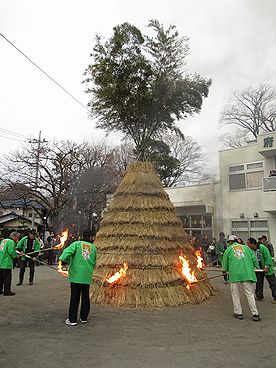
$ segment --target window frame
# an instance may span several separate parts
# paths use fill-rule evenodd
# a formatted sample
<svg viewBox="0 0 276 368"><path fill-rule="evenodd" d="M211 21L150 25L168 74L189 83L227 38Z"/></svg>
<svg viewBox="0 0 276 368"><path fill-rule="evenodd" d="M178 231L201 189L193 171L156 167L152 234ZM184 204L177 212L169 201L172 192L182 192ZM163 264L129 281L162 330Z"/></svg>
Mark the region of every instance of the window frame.
<svg viewBox="0 0 276 368"><path fill-rule="evenodd" d="M193 232L194 231L200 231L201 235L201 236L206 232L211 231L213 234L213 215L209 213L201 213L197 214L187 214L180 216L179 216L182 222L183 228L186 233L191 235ZM192 217L195 216L199 216L201 217L200 222L200 226L198 227L193 227L192 221ZM203 226L204 216L209 217L211 222L210 226ZM189 218L189 227L185 227L183 222L181 218L185 216L187 218Z"/></svg>
<svg viewBox="0 0 276 368"><path fill-rule="evenodd" d="M247 179L247 174L253 173L256 172L263 172L264 174L265 168L265 162L261 160L257 160L259 161L253 161L237 164L239 163L235 164L228 165L228 185L229 191L233 192L234 191L239 191L252 190L261 189L263 188L263 184L262 179L259 187L247 187L248 182ZM239 174L244 174L244 176L245 188L235 189L231 189L230 186L230 176L238 175ZM263 167L257 168L248 169L247 166L251 164L260 164L261 162L262 166ZM238 166L243 166L243 170L230 171L230 168L236 167Z"/></svg>
<svg viewBox="0 0 276 368"><path fill-rule="evenodd" d="M231 233L236 235L240 233L244 233L243 235L248 238L252 236L252 233L260 232L260 237L263 233L267 233L269 238L270 236L270 223L269 218L241 218L243 219L237 218L232 218L231 217L230 222ZM252 222L266 222L266 226L262 227L256 227L252 226ZM237 222L235 223L242 222L247 222L247 227L233 227L233 223Z"/></svg>

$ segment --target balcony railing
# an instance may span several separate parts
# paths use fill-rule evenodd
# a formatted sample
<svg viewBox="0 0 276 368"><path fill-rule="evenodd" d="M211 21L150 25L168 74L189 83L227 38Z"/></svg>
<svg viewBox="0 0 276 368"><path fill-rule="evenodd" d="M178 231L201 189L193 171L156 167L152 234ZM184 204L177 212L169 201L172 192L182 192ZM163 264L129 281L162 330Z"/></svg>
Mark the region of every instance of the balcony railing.
<svg viewBox="0 0 276 368"><path fill-rule="evenodd" d="M264 177L263 180L263 190L264 192L271 191L276 191L276 176L273 176L269 177Z"/></svg>

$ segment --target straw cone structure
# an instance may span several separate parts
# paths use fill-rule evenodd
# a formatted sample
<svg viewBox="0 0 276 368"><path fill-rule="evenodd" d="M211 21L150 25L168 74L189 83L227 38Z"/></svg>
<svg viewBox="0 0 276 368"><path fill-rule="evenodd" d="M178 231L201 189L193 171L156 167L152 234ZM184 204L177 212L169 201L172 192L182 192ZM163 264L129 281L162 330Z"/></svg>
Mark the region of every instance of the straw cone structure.
<svg viewBox="0 0 276 368"><path fill-rule="evenodd" d="M196 260L193 249L189 244L187 236L182 227L182 222L176 215L174 207L155 172L151 163L145 162L138 162L129 166L124 177L118 187L101 223L101 227L98 232L94 243L97 247L98 255L97 264L95 272L101 279L95 279L91 289L91 300L96 303L133 308L156 308L180 306L189 303L198 303L212 295L212 287L209 282L202 282L192 285L188 291L186 287L187 283L181 274L178 256L182 254L189 260L192 269L199 280L207 276L196 268ZM105 280L119 270L126 261L128 265L126 275L113 285L108 284Z"/></svg>

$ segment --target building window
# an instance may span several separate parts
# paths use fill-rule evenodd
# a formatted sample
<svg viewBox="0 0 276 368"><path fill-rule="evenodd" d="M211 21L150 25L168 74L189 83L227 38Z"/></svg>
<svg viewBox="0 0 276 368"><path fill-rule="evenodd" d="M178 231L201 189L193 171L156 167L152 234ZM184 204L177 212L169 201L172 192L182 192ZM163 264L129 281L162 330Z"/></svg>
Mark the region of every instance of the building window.
<svg viewBox="0 0 276 368"><path fill-rule="evenodd" d="M195 215L191 216L191 222L192 228L201 228L202 226L202 216L200 215Z"/></svg>
<svg viewBox="0 0 276 368"><path fill-rule="evenodd" d="M236 219L231 222L232 228L232 234L236 235L238 237L242 238L245 243L249 237L252 237L256 239L256 240L263 235L266 235L269 239L269 235L268 220L266 219L246 219L240 220Z"/></svg>
<svg viewBox="0 0 276 368"><path fill-rule="evenodd" d="M255 220L250 220L250 227L256 229L262 228L263 229L268 229L268 221L266 220L261 220L263 219L257 220L253 219Z"/></svg>
<svg viewBox="0 0 276 368"><path fill-rule="evenodd" d="M194 236L201 237L206 234L210 239L212 236L212 216L208 214L203 214L205 215L188 215L180 216L180 217L182 221L184 230L189 234Z"/></svg>
<svg viewBox="0 0 276 368"><path fill-rule="evenodd" d="M190 228L191 223L190 222L190 216L181 216L181 218L183 225L184 228Z"/></svg>
<svg viewBox="0 0 276 368"><path fill-rule="evenodd" d="M239 165L234 165L229 167L229 190L238 190L256 188L262 188L262 181L264 173L263 162L253 162L255 163L250 163Z"/></svg>
<svg viewBox="0 0 276 368"><path fill-rule="evenodd" d="M233 175L229 175L229 189L232 190L244 189L246 188L245 181L245 174L237 174Z"/></svg>
<svg viewBox="0 0 276 368"><path fill-rule="evenodd" d="M232 229L247 229L248 227L248 221L246 220L235 220L237 221L232 221Z"/></svg>
<svg viewBox="0 0 276 368"><path fill-rule="evenodd" d="M229 173L239 171L243 171L244 169L244 165L238 165L234 166L230 166L229 169Z"/></svg>

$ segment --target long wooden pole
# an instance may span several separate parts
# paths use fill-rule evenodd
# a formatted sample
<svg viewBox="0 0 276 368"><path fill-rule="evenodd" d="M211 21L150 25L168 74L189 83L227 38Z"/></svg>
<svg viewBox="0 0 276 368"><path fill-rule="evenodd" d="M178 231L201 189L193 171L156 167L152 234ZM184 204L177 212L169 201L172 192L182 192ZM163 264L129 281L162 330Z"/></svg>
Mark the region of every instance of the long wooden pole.
<svg viewBox="0 0 276 368"><path fill-rule="evenodd" d="M28 254L24 254L21 256L25 256L30 259L34 261L36 261L54 270L59 273L57 268L53 266L49 265L46 263L40 260L35 257L32 257ZM96 275L93 275L93 278L97 278L100 279L102 278ZM20 256L20 252L19 251L15 251L19 254Z"/></svg>
<svg viewBox="0 0 276 368"><path fill-rule="evenodd" d="M198 283L198 282L207 281L211 279L212 279L216 278L221 277L228 274L228 272L225 272L219 275L214 276L202 279L200 279L196 281L191 283L191 285Z"/></svg>

